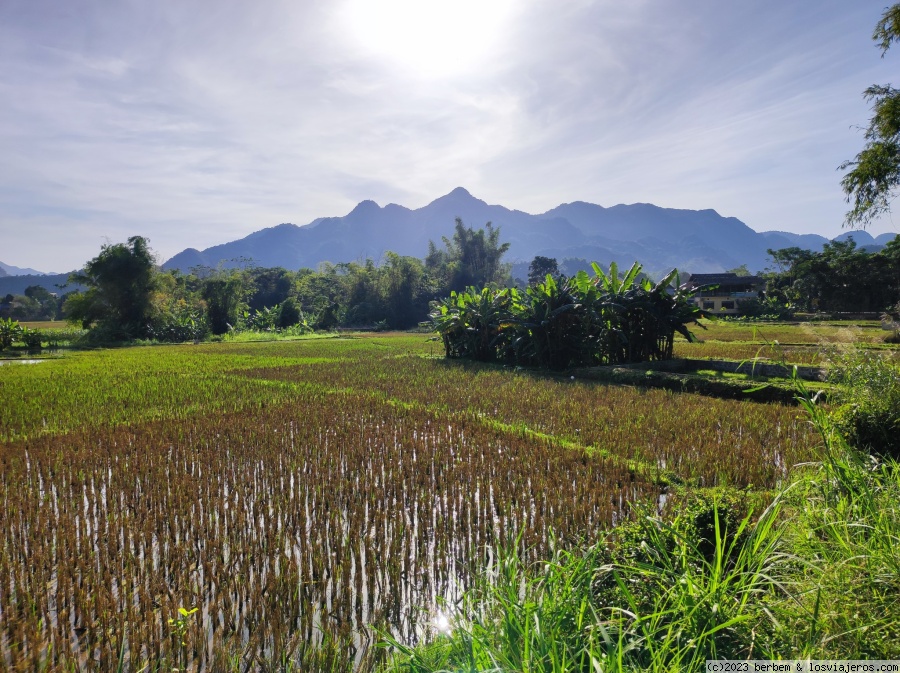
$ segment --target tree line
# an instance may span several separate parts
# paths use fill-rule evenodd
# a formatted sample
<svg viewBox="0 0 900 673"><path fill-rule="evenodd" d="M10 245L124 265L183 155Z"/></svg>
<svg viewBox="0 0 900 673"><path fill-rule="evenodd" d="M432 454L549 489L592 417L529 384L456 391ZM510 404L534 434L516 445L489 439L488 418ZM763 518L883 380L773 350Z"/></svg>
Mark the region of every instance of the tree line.
<svg viewBox="0 0 900 673"><path fill-rule="evenodd" d="M825 244L822 251L815 252L795 247L768 251L775 265L768 273L763 274L766 279L766 296L771 304L789 305L797 310L816 312L884 312L900 303L900 235L888 243L882 250L872 253L858 247L851 237L846 242L834 241Z"/></svg>
<svg viewBox="0 0 900 673"><path fill-rule="evenodd" d="M260 268L245 260L238 268L193 268L190 273L160 270L146 238L134 235L124 243L103 245L100 253L69 279L88 289L67 295L61 309L67 320L79 323L99 341L150 339L161 341L183 341L240 330L305 330L359 327L382 329L408 329L427 319L430 303L470 284L498 286L510 284L509 267L500 260L510 244L499 242L499 230L489 223L482 229L472 229L457 218L453 235L442 239L441 245L431 242L424 260L387 251L379 262L322 263L317 269Z"/></svg>

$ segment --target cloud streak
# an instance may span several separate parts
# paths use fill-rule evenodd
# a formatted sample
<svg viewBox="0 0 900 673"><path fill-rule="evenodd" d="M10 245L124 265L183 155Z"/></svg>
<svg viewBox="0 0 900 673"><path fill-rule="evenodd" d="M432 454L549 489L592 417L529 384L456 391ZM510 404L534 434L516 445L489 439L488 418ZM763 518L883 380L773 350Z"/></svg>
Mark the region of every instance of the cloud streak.
<svg viewBox="0 0 900 673"><path fill-rule="evenodd" d="M756 3L751 7L704 0L682 3L529 0L513 4L495 29L478 34L478 4L458 3L452 29L464 37L431 41L444 50L473 36L490 41L473 64L460 57L460 69L436 52L431 76L423 65L429 40L415 39L422 63L409 62L414 56L376 54L346 18L353 5L287 2L124 2L102 7L87 1L9 0L0 7L0 149L0 259L6 263L58 271L74 268L96 254L101 243L144 234L164 259L188 246L202 248L289 220L302 225L317 217L344 214L363 198L418 207L460 184L481 198L531 212L542 212L562 202L585 199L605 205L641 201L669 207L717 209L757 228L837 235L845 207L835 166L858 153L868 112L859 92L873 82L889 82L895 54L880 59L868 36L884 6L878 2ZM872 231L898 231L889 220Z"/></svg>

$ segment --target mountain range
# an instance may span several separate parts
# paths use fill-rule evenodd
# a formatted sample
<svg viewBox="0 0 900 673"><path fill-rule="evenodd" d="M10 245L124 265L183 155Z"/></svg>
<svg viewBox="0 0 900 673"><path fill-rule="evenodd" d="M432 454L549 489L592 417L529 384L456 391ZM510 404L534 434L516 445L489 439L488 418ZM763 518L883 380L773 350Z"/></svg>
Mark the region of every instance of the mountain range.
<svg viewBox="0 0 900 673"><path fill-rule="evenodd" d="M43 275L42 272L29 268L22 268L5 264L0 261L0 278L9 276L30 275Z"/></svg>
<svg viewBox="0 0 900 673"><path fill-rule="evenodd" d="M616 261L627 266L637 259L651 275L663 273L674 267L688 272L720 272L745 264L753 272L770 264L766 250L796 246L818 251L830 240L820 235L772 231L758 233L735 217L723 217L713 210L678 210L643 203L606 207L584 202L567 203L537 215L485 203L460 187L419 209L410 209L393 203L383 207L370 200L362 201L346 216L321 218L303 226L287 223L257 231L244 238L201 250L187 248L164 263L162 268L188 271L195 266L239 266L249 260L262 267L279 266L294 270L304 267L314 268L324 260L336 263L380 258L387 251L424 258L430 239L440 245L441 237L452 235L456 217L475 229L489 222L501 229L500 241L511 243L506 260L526 264L537 254L562 260L571 258L602 262ZM864 231L852 231L837 237L841 241L853 235L858 245L878 249L895 235L886 233L876 238Z"/></svg>
<svg viewBox="0 0 900 673"><path fill-rule="evenodd" d="M386 251L423 258L431 240L440 245L442 236L451 236L457 216L469 227L479 228L489 221L501 229L500 240L511 244L505 259L513 263L514 276L524 277L529 262L537 255L556 258L563 268L580 265L563 263L565 259L595 261L605 264L613 260L626 267L637 259L651 276L658 276L676 267L683 273L710 273L726 271L744 264L754 273L771 264L766 250L796 246L817 251L830 240L820 235L774 231L756 232L735 217L723 217L713 210L679 210L641 203L607 207L585 202L566 203L539 215L482 202L460 187L419 209L410 209L393 203L382 207L370 200L362 201L346 216L319 218L304 226L286 223L263 229L241 239L199 250L190 247L167 260L162 267L189 272L193 267L241 266L249 260L261 267L316 268L323 260L337 263L381 258ZM0 263L0 294L21 292L30 284L40 284L55 292L67 281L67 274L49 275ZM874 237L864 230L841 233L835 240L845 240L852 236L858 245L874 252L896 236L888 233Z"/></svg>

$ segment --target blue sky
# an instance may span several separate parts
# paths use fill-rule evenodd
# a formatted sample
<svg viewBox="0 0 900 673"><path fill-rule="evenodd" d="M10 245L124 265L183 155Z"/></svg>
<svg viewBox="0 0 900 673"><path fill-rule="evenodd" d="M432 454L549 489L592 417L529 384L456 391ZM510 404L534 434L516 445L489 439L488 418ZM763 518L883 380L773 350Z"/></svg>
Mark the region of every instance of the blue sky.
<svg viewBox="0 0 900 673"><path fill-rule="evenodd" d="M881 57L870 36L886 2L865 0L722 2L718 0L454 0L334 0L314 3L307 0L1 0L0 22L0 262L49 271L70 271L97 254L102 244L143 234L163 261L186 247L206 248L282 222L307 223L317 217L347 214L361 199L419 207L461 185L485 201L536 213L576 199L602 204L649 202L669 208L714 209L757 229L838 235L846 209L837 166L860 151L869 110L860 93L872 83L890 83L900 61L900 49ZM869 228L872 233L900 232L900 213Z"/></svg>

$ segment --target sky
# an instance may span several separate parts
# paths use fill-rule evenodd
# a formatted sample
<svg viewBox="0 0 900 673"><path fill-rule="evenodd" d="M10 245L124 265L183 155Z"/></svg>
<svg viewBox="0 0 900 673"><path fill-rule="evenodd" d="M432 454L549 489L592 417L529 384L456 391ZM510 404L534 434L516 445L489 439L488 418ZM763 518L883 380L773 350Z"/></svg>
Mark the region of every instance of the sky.
<svg viewBox="0 0 900 673"><path fill-rule="evenodd" d="M754 229L838 235L847 209L837 166L859 153L870 110L860 93L871 84L890 84L900 62L900 46L882 56L870 37L886 0L848 0L724 2L718 0L338 0L0 0L0 262L60 273L80 267L108 244L144 235L161 262L187 247L204 249L286 221L303 225L319 217L345 215L362 199L419 208L460 185L489 203L539 214L565 202L587 201L605 206L641 202L672 208L707 209L738 218ZM869 227L870 233L900 232L900 212Z"/></svg>

